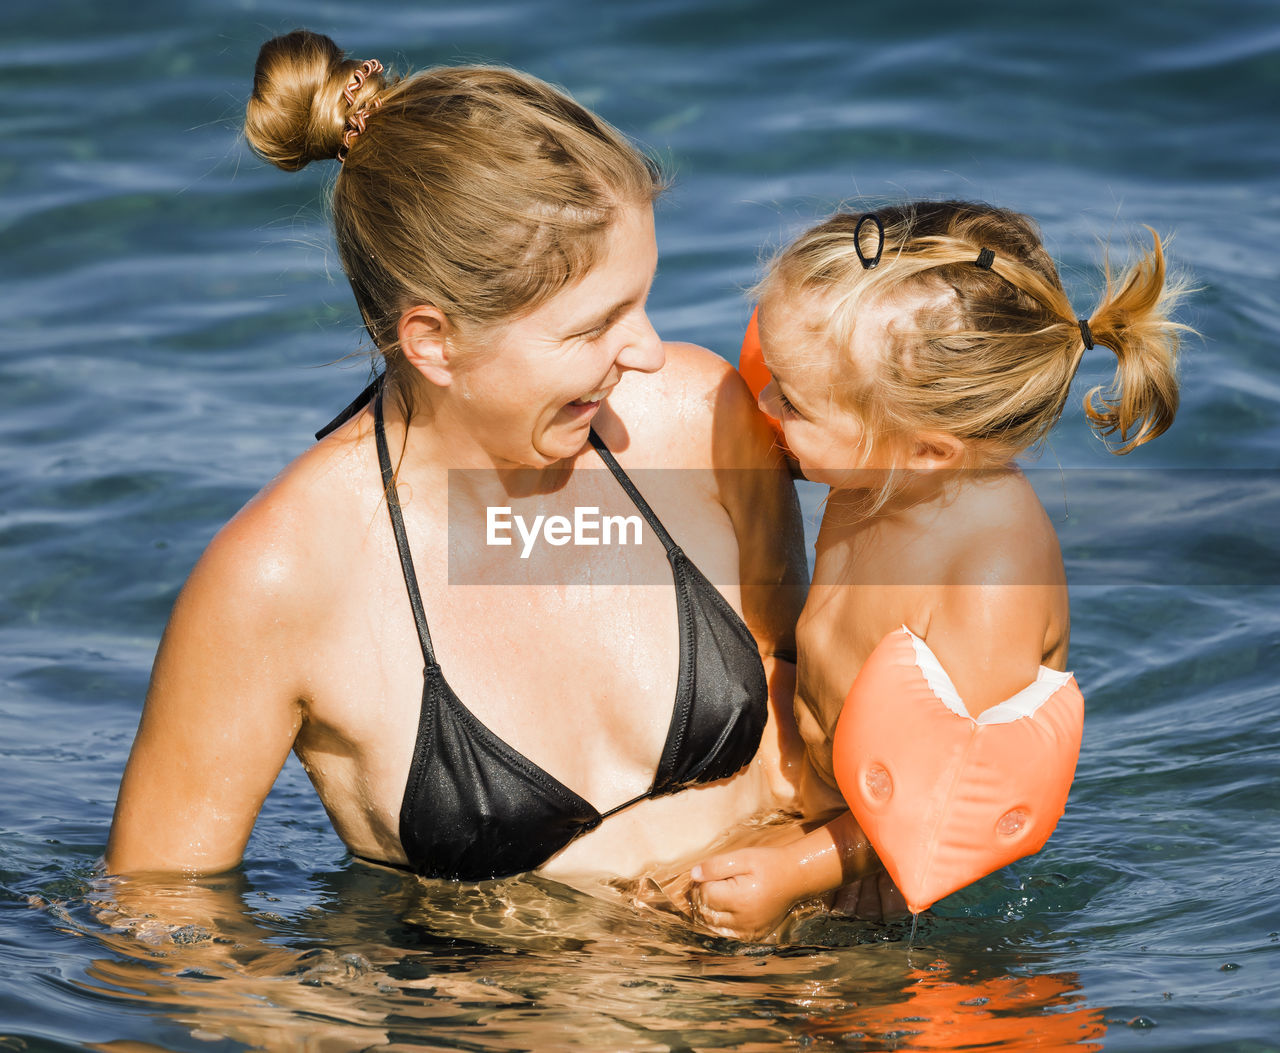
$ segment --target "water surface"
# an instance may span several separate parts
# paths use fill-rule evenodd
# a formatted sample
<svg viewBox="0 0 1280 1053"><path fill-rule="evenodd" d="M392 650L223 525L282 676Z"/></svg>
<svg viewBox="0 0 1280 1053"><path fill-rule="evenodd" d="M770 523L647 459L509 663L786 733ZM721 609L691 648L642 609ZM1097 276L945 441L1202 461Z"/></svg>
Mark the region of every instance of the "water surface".
<svg viewBox="0 0 1280 1053"><path fill-rule="evenodd" d="M0 42L0 317L0 927L0 1048L327 1049L1025 1049L1280 1049L1277 702L1280 614L1274 515L1280 434L1280 241L1279 19L1271 2L925 5L669 0L452 3L19 3L7 7ZM1175 235L1170 252L1199 288L1185 316L1204 336L1188 345L1183 406L1173 432L1122 462L1144 483L1108 492L1095 473L1118 467L1071 410L1039 463L1064 481L1041 489L1073 560L1073 666L1089 702L1084 749L1068 812L1046 850L940 903L909 950L902 929L813 914L774 948L705 939L662 913L532 879L447 889L372 870L347 858L298 766L288 765L260 818L241 873L199 886L103 889L94 877L156 644L176 591L212 533L360 387L368 370L356 314L330 245L320 201L325 165L290 177L251 158L237 128L259 43L300 23L329 33L353 53L400 66L478 60L507 62L559 83L660 154L676 179L658 215L662 260L651 309L660 332L736 356L761 255L842 201L917 196L975 196L1037 216L1081 315L1096 302L1101 245L1120 248L1146 224ZM1109 375L1103 352L1087 358L1079 389ZM192 918L179 928L146 921L155 912Z"/></svg>

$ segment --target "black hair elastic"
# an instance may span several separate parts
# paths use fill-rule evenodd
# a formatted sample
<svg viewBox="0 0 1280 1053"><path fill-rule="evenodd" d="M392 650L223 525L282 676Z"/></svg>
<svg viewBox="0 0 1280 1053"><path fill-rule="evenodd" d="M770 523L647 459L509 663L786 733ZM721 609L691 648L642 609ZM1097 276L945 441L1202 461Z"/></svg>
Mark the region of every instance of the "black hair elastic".
<svg viewBox="0 0 1280 1053"><path fill-rule="evenodd" d="M995 253L988 248L983 247L980 251L975 263L977 267L984 269L990 270L995 258Z"/></svg>
<svg viewBox="0 0 1280 1053"><path fill-rule="evenodd" d="M861 215L855 227L854 236L855 250L864 270L874 269L880 262L884 247L885 233L884 225L877 215L872 212ZM864 225L869 222L873 223L878 233L878 244L874 256L869 258L863 253L861 242L861 235Z"/></svg>
<svg viewBox="0 0 1280 1053"><path fill-rule="evenodd" d="M1078 318L1078 324L1086 351L1087 350L1092 350L1095 346L1088 320L1084 318Z"/></svg>

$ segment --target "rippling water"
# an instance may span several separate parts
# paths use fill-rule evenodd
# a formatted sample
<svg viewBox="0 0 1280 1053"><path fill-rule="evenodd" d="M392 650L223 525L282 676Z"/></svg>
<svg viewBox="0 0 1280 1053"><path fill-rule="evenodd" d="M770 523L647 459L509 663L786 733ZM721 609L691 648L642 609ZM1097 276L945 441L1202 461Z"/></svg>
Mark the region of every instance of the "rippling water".
<svg viewBox="0 0 1280 1053"><path fill-rule="evenodd" d="M1280 443L1280 183L1280 14L1272 0L1150 4L790 4L721 0L434 3L18 3L6 6L0 38L0 274L0 582L0 1049L462 1048L709 1049L1280 1049L1280 881L1277 877L1280 584L1275 515ZM660 911L528 879L457 889L414 882L349 861L297 765L288 765L260 818L241 874L192 887L101 886L95 872L158 636L178 587L213 531L359 389L365 369L356 315L330 247L320 205L321 165L291 178L250 158L237 130L257 48L266 37L301 24L328 32L350 51L405 66L479 59L507 62L561 84L663 156L677 180L658 217L662 262L651 311L660 331L735 356L761 251L850 197L973 196L1037 216L1082 314L1093 304L1100 241L1122 245L1144 223L1176 234L1171 252L1198 287L1187 316L1204 336L1188 345L1183 409L1173 432L1121 463L1145 484L1109 489L1095 480L1112 463L1072 413L1054 434L1042 491L1073 561L1073 665L1090 704L1083 755L1067 814L1046 850L940 903L909 950L904 932L816 914L799 920L777 948L700 938ZM1081 386L1104 377L1102 358L1087 361Z"/></svg>

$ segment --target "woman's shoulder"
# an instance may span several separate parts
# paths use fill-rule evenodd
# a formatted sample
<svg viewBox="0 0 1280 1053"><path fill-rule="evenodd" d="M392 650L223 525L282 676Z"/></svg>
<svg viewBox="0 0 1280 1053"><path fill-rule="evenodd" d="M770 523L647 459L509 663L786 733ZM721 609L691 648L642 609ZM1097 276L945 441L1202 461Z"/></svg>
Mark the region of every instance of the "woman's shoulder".
<svg viewBox="0 0 1280 1053"><path fill-rule="evenodd" d="M607 443L620 442L630 449L633 462L700 467L759 467L766 462L774 439L744 381L733 366L711 350L690 343L666 342L666 364L654 374L629 373L610 396L610 416L596 425Z"/></svg>
<svg viewBox="0 0 1280 1053"><path fill-rule="evenodd" d="M367 527L370 520L368 508L361 519L360 510L376 498L377 486L363 485L365 445L347 428L302 452L252 498L216 533L192 574L188 589L214 590L250 613L256 610L260 617L277 619L322 606L341 583L341 568L348 565L353 546L359 546L360 523Z"/></svg>
<svg viewBox="0 0 1280 1053"><path fill-rule="evenodd" d="M699 406L722 415L735 414L755 408L755 401L740 374L730 363L713 351L698 345L682 342L668 342L663 344L667 356L664 368L649 378L669 398L674 398L684 405Z"/></svg>

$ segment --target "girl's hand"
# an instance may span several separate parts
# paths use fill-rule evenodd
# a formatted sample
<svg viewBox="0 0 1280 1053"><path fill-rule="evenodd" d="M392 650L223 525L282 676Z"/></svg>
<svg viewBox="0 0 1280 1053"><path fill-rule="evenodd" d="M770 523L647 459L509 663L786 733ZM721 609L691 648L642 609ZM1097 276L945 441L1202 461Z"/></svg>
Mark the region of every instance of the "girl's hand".
<svg viewBox="0 0 1280 1053"><path fill-rule="evenodd" d="M789 866L789 853L758 846L716 856L694 867L690 875L693 882L690 897L695 916L718 935L749 940L763 939L776 930L801 896L792 887L793 867Z"/></svg>
<svg viewBox="0 0 1280 1053"><path fill-rule="evenodd" d="M747 939L760 939L776 930L795 904L854 883L881 870L880 864L852 814L847 812L793 841L768 847L753 847L720 854L692 869L690 899L695 915L717 934Z"/></svg>

